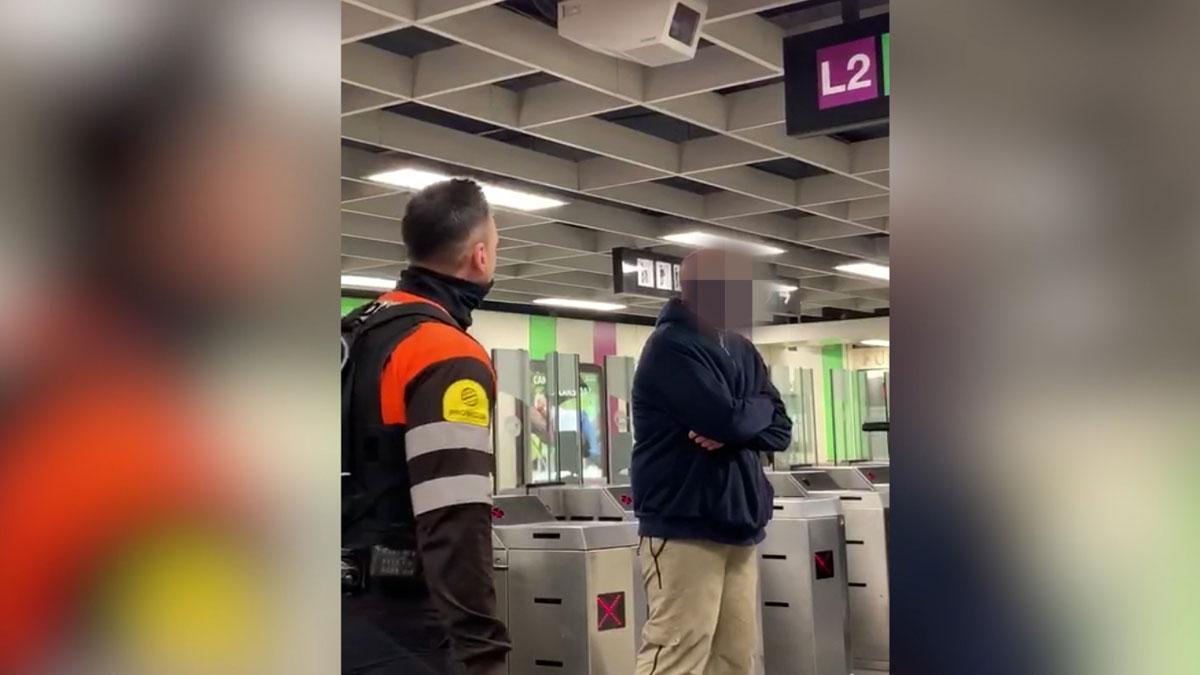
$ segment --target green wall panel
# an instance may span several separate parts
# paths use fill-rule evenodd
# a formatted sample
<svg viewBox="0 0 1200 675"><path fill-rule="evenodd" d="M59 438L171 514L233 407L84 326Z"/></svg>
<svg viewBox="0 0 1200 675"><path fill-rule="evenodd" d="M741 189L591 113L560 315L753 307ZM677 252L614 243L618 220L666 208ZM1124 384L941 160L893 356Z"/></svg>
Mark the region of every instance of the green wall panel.
<svg viewBox="0 0 1200 675"><path fill-rule="evenodd" d="M369 299L345 297L341 297L341 316L345 315L354 309L371 301Z"/></svg>
<svg viewBox="0 0 1200 675"><path fill-rule="evenodd" d="M844 344L824 345L821 352L822 358L822 368L823 406L825 434L825 458L828 463L836 463L841 443L840 435L838 431L837 424L841 417L835 410L835 403L833 379L844 367Z"/></svg>
<svg viewBox="0 0 1200 675"><path fill-rule="evenodd" d="M555 317L529 315L529 348L530 358L536 360L545 358L547 354L557 350L557 322Z"/></svg>

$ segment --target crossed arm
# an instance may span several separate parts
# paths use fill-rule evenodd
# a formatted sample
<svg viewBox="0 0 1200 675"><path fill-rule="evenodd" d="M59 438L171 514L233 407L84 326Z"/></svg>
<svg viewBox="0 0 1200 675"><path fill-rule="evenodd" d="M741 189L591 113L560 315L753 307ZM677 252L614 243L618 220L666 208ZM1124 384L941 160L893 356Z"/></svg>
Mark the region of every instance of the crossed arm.
<svg viewBox="0 0 1200 675"><path fill-rule="evenodd" d="M791 424L778 392L770 383L760 356L755 352L756 381L763 383L757 393L744 397L735 396L723 380L715 375L711 366L692 352L672 343L665 343L660 353L654 355L673 375L664 388L664 406L690 430L689 437L705 450L716 450L727 444L747 447L766 452L782 450L790 444Z"/></svg>

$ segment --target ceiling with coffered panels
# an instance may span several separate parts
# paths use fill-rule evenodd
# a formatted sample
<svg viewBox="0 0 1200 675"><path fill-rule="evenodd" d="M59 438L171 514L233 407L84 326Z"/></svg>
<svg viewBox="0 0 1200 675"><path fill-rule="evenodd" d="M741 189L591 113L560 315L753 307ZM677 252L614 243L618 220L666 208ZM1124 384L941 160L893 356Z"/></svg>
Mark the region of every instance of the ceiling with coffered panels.
<svg viewBox="0 0 1200 675"><path fill-rule="evenodd" d="M613 301L610 249L629 245L683 256L689 249L661 241L663 235L699 229L783 248L785 253L766 258L771 276L798 287L799 311L806 317L873 315L889 307L888 283L837 272L836 266L851 262L888 263L889 161L887 125L831 136L792 138L785 133L782 42L786 36L840 24L841 3L827 1L711 0L695 59L654 69L596 52L560 37L554 28L554 0L342 0L342 273L391 279L405 266L399 223L410 191L369 181L368 176L405 166L471 177L564 201L566 205L530 212L495 208L502 243L494 300L524 305L541 296ZM662 300L623 296L629 314L655 315ZM887 11L886 3L862 1L863 17Z"/></svg>

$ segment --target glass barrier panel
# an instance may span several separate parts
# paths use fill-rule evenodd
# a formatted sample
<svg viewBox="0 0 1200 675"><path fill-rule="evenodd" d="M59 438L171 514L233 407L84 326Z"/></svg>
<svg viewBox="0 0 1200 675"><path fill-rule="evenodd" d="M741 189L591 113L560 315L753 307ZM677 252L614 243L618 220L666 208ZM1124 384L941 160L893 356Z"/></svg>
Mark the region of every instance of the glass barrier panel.
<svg viewBox="0 0 1200 675"><path fill-rule="evenodd" d="M863 422L890 422L889 371L885 369L858 370L861 418ZM888 431L862 431L862 443L868 459L877 461L889 459Z"/></svg>
<svg viewBox="0 0 1200 675"><path fill-rule="evenodd" d="M585 483L602 485L606 483L607 451L607 430L605 408L605 394L604 371L602 367L594 364L579 364L579 423L583 462L583 477Z"/></svg>
<svg viewBox="0 0 1200 675"><path fill-rule="evenodd" d="M784 470L818 464L816 453L815 406L813 396L813 370L795 367L777 366L770 369L772 382L779 392L792 423L792 442L787 451L782 453L775 453L773 460L773 469Z"/></svg>
<svg viewBox="0 0 1200 675"><path fill-rule="evenodd" d="M831 369L826 371L826 376L830 378L830 386L832 408L830 418L833 425L833 448L827 448L828 460L834 464L844 464L869 458L862 442L862 413L859 401L861 400L859 383L854 371L842 369Z"/></svg>
<svg viewBox="0 0 1200 675"><path fill-rule="evenodd" d="M630 357L607 356L604 363L606 408L606 422L608 445L608 476L612 484L629 483L629 469L635 440L633 432L631 398L635 361Z"/></svg>
<svg viewBox="0 0 1200 675"><path fill-rule="evenodd" d="M583 482L583 445L581 429L579 355L553 352L546 357L546 393L549 417L553 423L550 445L557 456L558 478L562 482L579 484Z"/></svg>
<svg viewBox="0 0 1200 675"><path fill-rule="evenodd" d="M491 353L497 380L497 393L493 421L494 489L498 492L524 485L531 474L527 462L530 444L528 415L532 405L530 363L528 352L521 350L496 349Z"/></svg>

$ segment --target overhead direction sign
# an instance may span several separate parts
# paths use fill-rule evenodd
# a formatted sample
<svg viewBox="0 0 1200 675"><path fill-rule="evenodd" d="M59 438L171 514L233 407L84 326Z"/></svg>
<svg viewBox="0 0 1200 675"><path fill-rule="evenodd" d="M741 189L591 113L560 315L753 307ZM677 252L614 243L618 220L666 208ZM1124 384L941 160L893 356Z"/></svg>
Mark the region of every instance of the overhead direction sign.
<svg viewBox="0 0 1200 675"><path fill-rule="evenodd" d="M790 36L784 40L786 130L791 137L839 133L886 122L889 116L890 86L890 17L885 14L822 30Z"/></svg>

